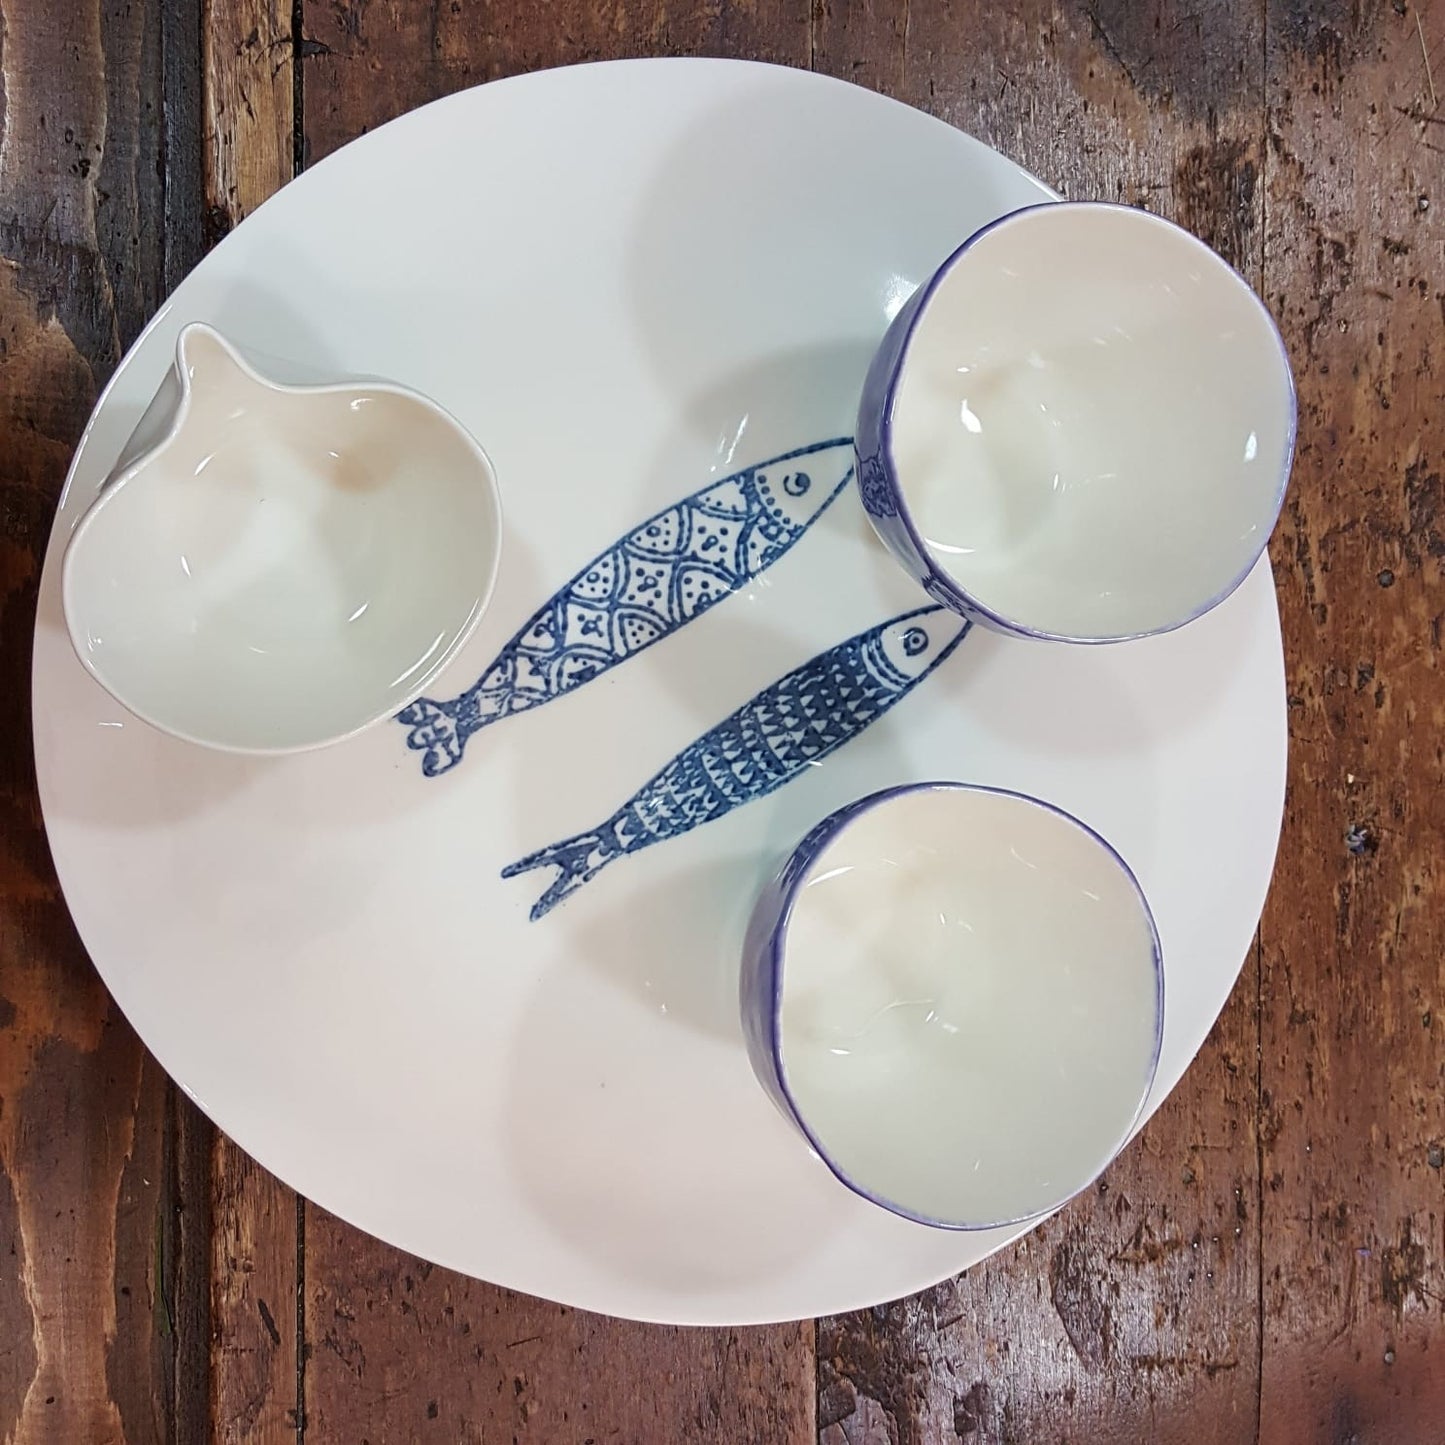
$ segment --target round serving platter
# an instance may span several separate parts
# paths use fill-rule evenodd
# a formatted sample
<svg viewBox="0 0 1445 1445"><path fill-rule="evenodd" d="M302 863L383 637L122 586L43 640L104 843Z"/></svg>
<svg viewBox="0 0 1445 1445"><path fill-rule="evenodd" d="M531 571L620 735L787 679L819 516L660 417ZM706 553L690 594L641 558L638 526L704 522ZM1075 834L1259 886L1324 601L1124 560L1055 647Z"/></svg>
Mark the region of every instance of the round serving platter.
<svg viewBox="0 0 1445 1445"><path fill-rule="evenodd" d="M314 167L229 235L178 289L114 375L79 448L54 525L35 635L34 722L42 802L57 868L78 928L108 987L157 1058L224 1131L291 1186L362 1228L431 1260L514 1289L621 1316L680 1323L743 1324L832 1313L903 1295L974 1264L1018 1232L951 1233L905 1222L844 1191L778 1115L748 1071L735 997L742 929L759 885L814 822L857 795L912 779L951 778L1027 791L1064 807L1107 836L1134 868L1155 909L1167 964L1167 1017L1154 1108L1196 1052L1233 985L1265 899L1279 830L1285 773L1285 699L1277 608L1267 562L1219 610L1176 634L1110 648L1067 648L972 633L917 593L871 534L852 482L850 436L862 373L889 319L945 255L980 224L1050 193L1011 162L944 124L867 91L806 73L733 61L617 62L530 75L465 92L383 127ZM58 555L169 367L178 330L207 320L278 380L386 377L429 394L469 426L497 464L506 519L501 578L483 625L419 711L322 752L272 760L214 754L161 736L113 704L72 654L60 612Z"/></svg>

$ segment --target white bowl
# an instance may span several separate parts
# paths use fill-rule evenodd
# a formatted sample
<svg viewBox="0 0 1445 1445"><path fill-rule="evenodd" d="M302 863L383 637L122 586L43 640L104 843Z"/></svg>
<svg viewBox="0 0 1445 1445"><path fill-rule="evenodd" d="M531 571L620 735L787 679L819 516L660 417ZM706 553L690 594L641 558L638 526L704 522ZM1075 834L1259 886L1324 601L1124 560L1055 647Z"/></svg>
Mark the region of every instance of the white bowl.
<svg viewBox="0 0 1445 1445"><path fill-rule="evenodd" d="M264 380L213 328L193 323L178 338L175 366L114 472L71 536L63 564L63 602L72 643L89 672L128 710L160 729L192 742L235 752L280 753L309 749L345 738L405 707L435 679L473 631L490 597L498 569L502 519L495 476L487 455L456 420L430 400L397 385L371 382L295 388Z"/></svg>
<svg viewBox="0 0 1445 1445"><path fill-rule="evenodd" d="M1138 1120L1157 1066L1163 1023L1163 969L1157 934L1146 900L1128 866L1102 838L1070 815L1022 794L954 783L923 783L881 791L834 813L805 838L754 909L744 961L742 995L745 1034L758 1079L842 1182L877 1204L919 1222L954 1229L990 1228L1037 1218L1086 1187L1119 1151Z"/></svg>
<svg viewBox="0 0 1445 1445"><path fill-rule="evenodd" d="M1127 206L1082 202L1025 207L982 229L950 256L893 320L868 373L857 424L860 489L874 526L898 559L935 599L987 626L1015 634L1072 642L1117 641L1174 629L1211 609L1242 583L1265 547L1282 505L1293 451L1297 405L1288 360L1274 320L1243 278L1201 241L1167 221Z"/></svg>

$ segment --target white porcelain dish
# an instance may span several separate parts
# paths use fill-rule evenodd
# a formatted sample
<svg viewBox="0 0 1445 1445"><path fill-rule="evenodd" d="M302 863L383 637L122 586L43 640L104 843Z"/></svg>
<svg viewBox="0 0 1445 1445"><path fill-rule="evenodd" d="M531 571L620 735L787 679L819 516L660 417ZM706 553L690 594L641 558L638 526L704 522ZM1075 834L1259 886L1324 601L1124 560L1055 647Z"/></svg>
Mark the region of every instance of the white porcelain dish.
<svg viewBox="0 0 1445 1445"><path fill-rule="evenodd" d="M427 779L408 729L386 723L324 750L267 760L191 748L133 721L76 661L60 612L59 557L166 372L183 324L207 319L281 381L364 375L401 376L484 438L506 492L507 540L494 600L432 699L465 697L543 604L623 538L672 525L679 503L745 469L779 539L844 478L860 384L889 319L964 235L1049 193L1011 163L948 126L859 88L791 70L699 59L579 67L491 84L414 113L325 160L236 229L189 276L117 372L82 442L57 515L35 631L34 724L41 796L56 866L80 933L121 1007L166 1069L245 1150L327 1209L426 1258L508 1286L619 1316L734 1325L823 1314L901 1296L973 1264L1019 1231L953 1235L894 1217L843 1190L768 1103L750 1072L737 1018L738 957L750 903L794 840L846 801L897 783L952 776L1047 797L1098 828L1131 862L1153 906L1167 962L1167 1014L1152 1109L1184 1071L1226 998L1253 935L1270 877L1283 797L1286 707L1276 604L1266 565L1206 619L1167 637L1102 649L1036 647L975 629L872 726L783 787L608 869L535 924L529 918L556 870L502 879L500 870L610 817L646 780L768 689L872 630L893 678L916 679L957 638L959 619L943 610L896 625L920 600L845 485L777 563L685 626L567 697L491 725L449 772ZM658 572L635 551L637 585Z"/></svg>
<svg viewBox="0 0 1445 1445"><path fill-rule="evenodd" d="M929 781L891 788L849 804L812 829L757 901L744 947L741 994L744 1032L758 1080L843 1184L884 1208L933 1227L978 1230L1019 1224L1056 1208L1095 1180L1131 1134L1154 1077L1163 1027L1164 977L1158 937L1147 902L1125 861L1088 826L1046 803L1004 790Z"/></svg>
<svg viewBox="0 0 1445 1445"><path fill-rule="evenodd" d="M1071 202L1023 209L985 226L951 255L894 319L871 366L859 410L858 443L865 504L882 539L931 596L974 620L1014 635L1072 642L1113 642L1172 630L1216 607L1250 572L1267 544L1282 505L1295 441L1296 397L1287 355L1272 317L1244 279L1199 239L1155 215L1115 203Z"/></svg>
<svg viewBox="0 0 1445 1445"><path fill-rule="evenodd" d="M261 377L212 327L192 323L178 337L175 363L114 472L70 538L61 577L66 620L77 655L102 685L136 716L186 741L237 752L276 753L314 748L350 736L407 705L446 667L476 627L496 582L502 520L495 477L486 455L460 424L429 400L399 386L374 382L284 387Z"/></svg>

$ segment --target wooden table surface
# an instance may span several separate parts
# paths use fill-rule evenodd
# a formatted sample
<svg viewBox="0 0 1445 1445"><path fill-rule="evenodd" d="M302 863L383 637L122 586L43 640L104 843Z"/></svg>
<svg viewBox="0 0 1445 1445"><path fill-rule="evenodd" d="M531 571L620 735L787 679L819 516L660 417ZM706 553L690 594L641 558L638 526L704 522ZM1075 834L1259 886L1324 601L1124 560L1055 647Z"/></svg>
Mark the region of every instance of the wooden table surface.
<svg viewBox="0 0 1445 1445"><path fill-rule="evenodd" d="M589 1442L877 1445L917 1442L1301 1442L1417 1445L1445 1441L1445 707L1441 636L1445 605L1445 0L1019 0L484 0L2 0L3 139L0 148L0 1137L0 1442ZM216 1134L168 1082L105 993L74 935L45 847L30 758L28 664L39 563L67 461L98 390L144 321L202 252L295 172L361 132L439 94L523 70L605 57L677 53L745 56L822 70L902 98L976 134L1073 197L1119 198L1177 218L1242 268L1281 321L1299 377L1302 431L1290 498L1272 549L1287 650L1292 768L1278 873L1256 945L1209 1043L1157 1119L1095 1189L1008 1252L925 1295L855 1315L763 1329L687 1331L621 1324L495 1290L386 1248L291 1194Z"/></svg>

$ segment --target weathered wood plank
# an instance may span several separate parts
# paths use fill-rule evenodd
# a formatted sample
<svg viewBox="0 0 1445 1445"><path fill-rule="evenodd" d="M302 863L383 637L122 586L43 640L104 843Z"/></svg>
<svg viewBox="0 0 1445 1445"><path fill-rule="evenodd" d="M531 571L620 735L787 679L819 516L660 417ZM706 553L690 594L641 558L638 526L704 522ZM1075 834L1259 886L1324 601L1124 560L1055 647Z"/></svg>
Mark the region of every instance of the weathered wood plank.
<svg viewBox="0 0 1445 1445"><path fill-rule="evenodd" d="M171 1338L172 1392L171 1438L185 1445L208 1438L211 1409L210 1343L211 1231L211 1155L216 1133L209 1120L172 1084L169 1091L170 1103L167 1160L168 1203L160 1239L164 1300L161 1325Z"/></svg>
<svg viewBox="0 0 1445 1445"><path fill-rule="evenodd" d="M1284 850L1263 932L1264 1360L1261 1440L1428 1441L1445 1432L1445 807L1442 559L1445 555L1445 353L1445 3L1353 6L1321 1L1270 5L1266 287L1294 356L1301 396L1301 436L1291 498L1274 554L1285 623L1292 731L1292 772Z"/></svg>
<svg viewBox="0 0 1445 1445"><path fill-rule="evenodd" d="M296 1196L217 1132L213 1166L211 1261L211 1439L223 1445L271 1445L297 1439L299 1424L297 1371L298 1255L298 1208Z"/></svg>
<svg viewBox="0 0 1445 1445"><path fill-rule="evenodd" d="M820 1445L906 1445L957 1438L975 1445L1005 1441L1242 1441L1254 1439L1258 1376L1258 1173L1255 1141L1258 959L1250 957L1229 1007L1180 1088L1100 1185L1019 1245L951 1284L887 1309L819 1323ZM980 136L1071 197L1125 200L1168 215L1202 235L1259 284L1263 196L1257 182L1263 136L1263 31L1257 9L1210 4L822 5L814 53L819 68L892 93Z"/></svg>
<svg viewBox="0 0 1445 1445"><path fill-rule="evenodd" d="M289 180L294 172L294 65L291 0L204 0L203 174L209 239L216 240Z"/></svg>
<svg viewBox="0 0 1445 1445"><path fill-rule="evenodd" d="M159 225L169 173L158 164L165 106L163 26L160 5L77 3L61 10L28 0L0 4L4 108L0 169L0 707L0 840L0 1393L0 1437L8 1441L151 1441L171 1438L175 1394L160 1241L170 1199L165 1158L167 1086L100 984L70 926L46 851L35 794L28 722L30 637L39 569L61 481L98 387L159 299L167 251Z"/></svg>
<svg viewBox="0 0 1445 1445"><path fill-rule="evenodd" d="M419 1438L536 1441L621 1439L642 1445L683 1440L799 1445L814 1438L812 1325L753 1331L677 1331L623 1324L519 1297L425 1266L310 1208L306 1225L307 1443ZM469 7L388 0L336 5L310 0L305 5L303 84L307 154L315 158L409 107L465 85L540 66L642 53L744 53L807 64L808 10L805 0L758 0L751 5L694 7L659 3L604 5L578 0L539 6Z"/></svg>
<svg viewBox="0 0 1445 1445"><path fill-rule="evenodd" d="M307 1440L311 1445L389 1439L509 1441L519 1445L616 1440L635 1445L674 1445L678 1441L799 1445L814 1439L812 1325L751 1330L668 1329L627 1323L568 1309L465 1279L379 1244L313 1207L307 1225Z"/></svg>
<svg viewBox="0 0 1445 1445"><path fill-rule="evenodd" d="M545 4L511 3L484 7L429 0L304 0L306 104L305 143L308 164L356 135L418 105L461 88L510 75L553 66L642 55L722 55L807 66L810 43L809 0L749 0L693 6L665 0L552 0Z"/></svg>

